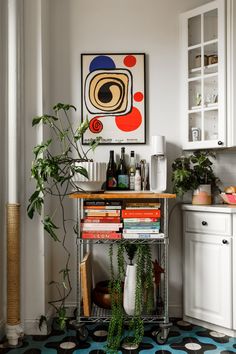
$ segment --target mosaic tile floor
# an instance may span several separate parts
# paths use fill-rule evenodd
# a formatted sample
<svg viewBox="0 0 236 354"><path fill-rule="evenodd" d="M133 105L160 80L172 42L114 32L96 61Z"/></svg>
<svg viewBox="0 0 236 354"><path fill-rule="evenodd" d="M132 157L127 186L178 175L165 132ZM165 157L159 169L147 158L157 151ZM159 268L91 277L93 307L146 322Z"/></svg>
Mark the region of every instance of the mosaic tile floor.
<svg viewBox="0 0 236 354"><path fill-rule="evenodd" d="M198 326L192 325L186 322L176 319L172 319L173 325L170 331L168 339L166 343L162 345L156 343L156 337L152 334L157 328L151 325L145 326L145 334L142 342L138 348L132 350L127 348L121 347L118 353L130 353L134 354L138 353L161 354L169 354L173 353L184 354L188 353L193 354L230 354L236 353L236 339ZM4 348L4 341L0 342L0 353L4 354L8 353L13 354L102 354L105 353L106 339L106 327L102 325L93 325L89 327L89 336L85 342L80 341L76 335L76 331L70 325L66 332L54 330L49 336L26 336L23 340L22 346L14 349Z"/></svg>

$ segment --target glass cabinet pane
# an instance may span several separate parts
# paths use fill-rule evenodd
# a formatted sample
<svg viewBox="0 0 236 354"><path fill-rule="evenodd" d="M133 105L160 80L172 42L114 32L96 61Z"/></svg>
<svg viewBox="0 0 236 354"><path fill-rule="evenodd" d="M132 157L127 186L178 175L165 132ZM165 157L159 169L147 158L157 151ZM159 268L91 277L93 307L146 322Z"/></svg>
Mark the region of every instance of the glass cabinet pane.
<svg viewBox="0 0 236 354"><path fill-rule="evenodd" d="M190 82L189 83L189 110L191 110L200 109L202 105L202 99L201 84L201 80L195 80Z"/></svg>
<svg viewBox="0 0 236 354"><path fill-rule="evenodd" d="M201 47L193 49L192 49L188 51L188 62L189 74L189 78L195 77L201 75Z"/></svg>
<svg viewBox="0 0 236 354"><path fill-rule="evenodd" d="M214 10L204 13L204 42L205 42L217 39L218 37L218 26L217 22L218 18L218 11L219 10L215 9Z"/></svg>
<svg viewBox="0 0 236 354"><path fill-rule="evenodd" d="M212 43L204 46L204 55L207 59L207 64L208 65L204 66L204 74L217 73L218 71L218 43L216 42L217 43Z"/></svg>
<svg viewBox="0 0 236 354"><path fill-rule="evenodd" d="M202 123L201 125L202 120L201 115L202 115L201 112L198 112L194 113L190 113L189 116L189 125L188 123L189 131L189 142L198 141L199 141L202 139L201 128Z"/></svg>
<svg viewBox="0 0 236 354"><path fill-rule="evenodd" d="M188 47L199 44L201 43L201 16L199 15L188 19Z"/></svg>
<svg viewBox="0 0 236 354"><path fill-rule="evenodd" d="M204 79L203 93L204 101L204 106L208 108L210 108L214 107L218 105L218 79L217 75L215 75L205 78Z"/></svg>
<svg viewBox="0 0 236 354"><path fill-rule="evenodd" d="M204 112L204 140L217 140L218 138L218 110L210 110Z"/></svg>

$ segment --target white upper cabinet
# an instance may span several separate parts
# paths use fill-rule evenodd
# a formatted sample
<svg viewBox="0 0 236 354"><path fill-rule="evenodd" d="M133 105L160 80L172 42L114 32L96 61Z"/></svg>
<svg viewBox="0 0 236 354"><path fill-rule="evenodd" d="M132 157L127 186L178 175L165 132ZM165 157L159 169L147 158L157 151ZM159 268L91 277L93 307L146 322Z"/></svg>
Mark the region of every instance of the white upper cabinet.
<svg viewBox="0 0 236 354"><path fill-rule="evenodd" d="M183 129L183 149L198 149L227 147L226 101L226 4L224 0L216 0L181 15L182 53L181 61L182 65L182 91L181 98L182 116L184 120Z"/></svg>

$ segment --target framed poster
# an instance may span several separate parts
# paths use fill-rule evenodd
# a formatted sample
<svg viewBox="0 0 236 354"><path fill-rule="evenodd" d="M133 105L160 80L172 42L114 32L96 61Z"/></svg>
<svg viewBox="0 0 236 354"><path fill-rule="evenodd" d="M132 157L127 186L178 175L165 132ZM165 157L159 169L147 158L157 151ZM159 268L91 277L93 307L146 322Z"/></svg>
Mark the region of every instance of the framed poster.
<svg viewBox="0 0 236 354"><path fill-rule="evenodd" d="M82 120L89 119L89 127L83 136L83 144L88 144L97 137L101 137L101 144L145 144L145 53L132 54L128 54L81 54L81 84L82 100L81 104L82 110Z"/></svg>

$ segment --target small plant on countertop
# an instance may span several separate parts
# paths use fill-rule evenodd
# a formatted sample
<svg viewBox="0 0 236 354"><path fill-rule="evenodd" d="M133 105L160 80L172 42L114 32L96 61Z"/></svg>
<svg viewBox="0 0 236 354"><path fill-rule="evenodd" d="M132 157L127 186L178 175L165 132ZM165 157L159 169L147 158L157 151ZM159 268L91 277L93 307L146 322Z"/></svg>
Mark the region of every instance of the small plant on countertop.
<svg viewBox="0 0 236 354"><path fill-rule="evenodd" d="M198 188L200 184L211 184L213 190L217 190L217 185L219 182L219 178L215 176L215 174L212 167L214 158L216 158L214 153L206 150L198 150L189 155L176 158L172 164L172 171L173 191L177 196L182 197L188 191L192 191Z"/></svg>

